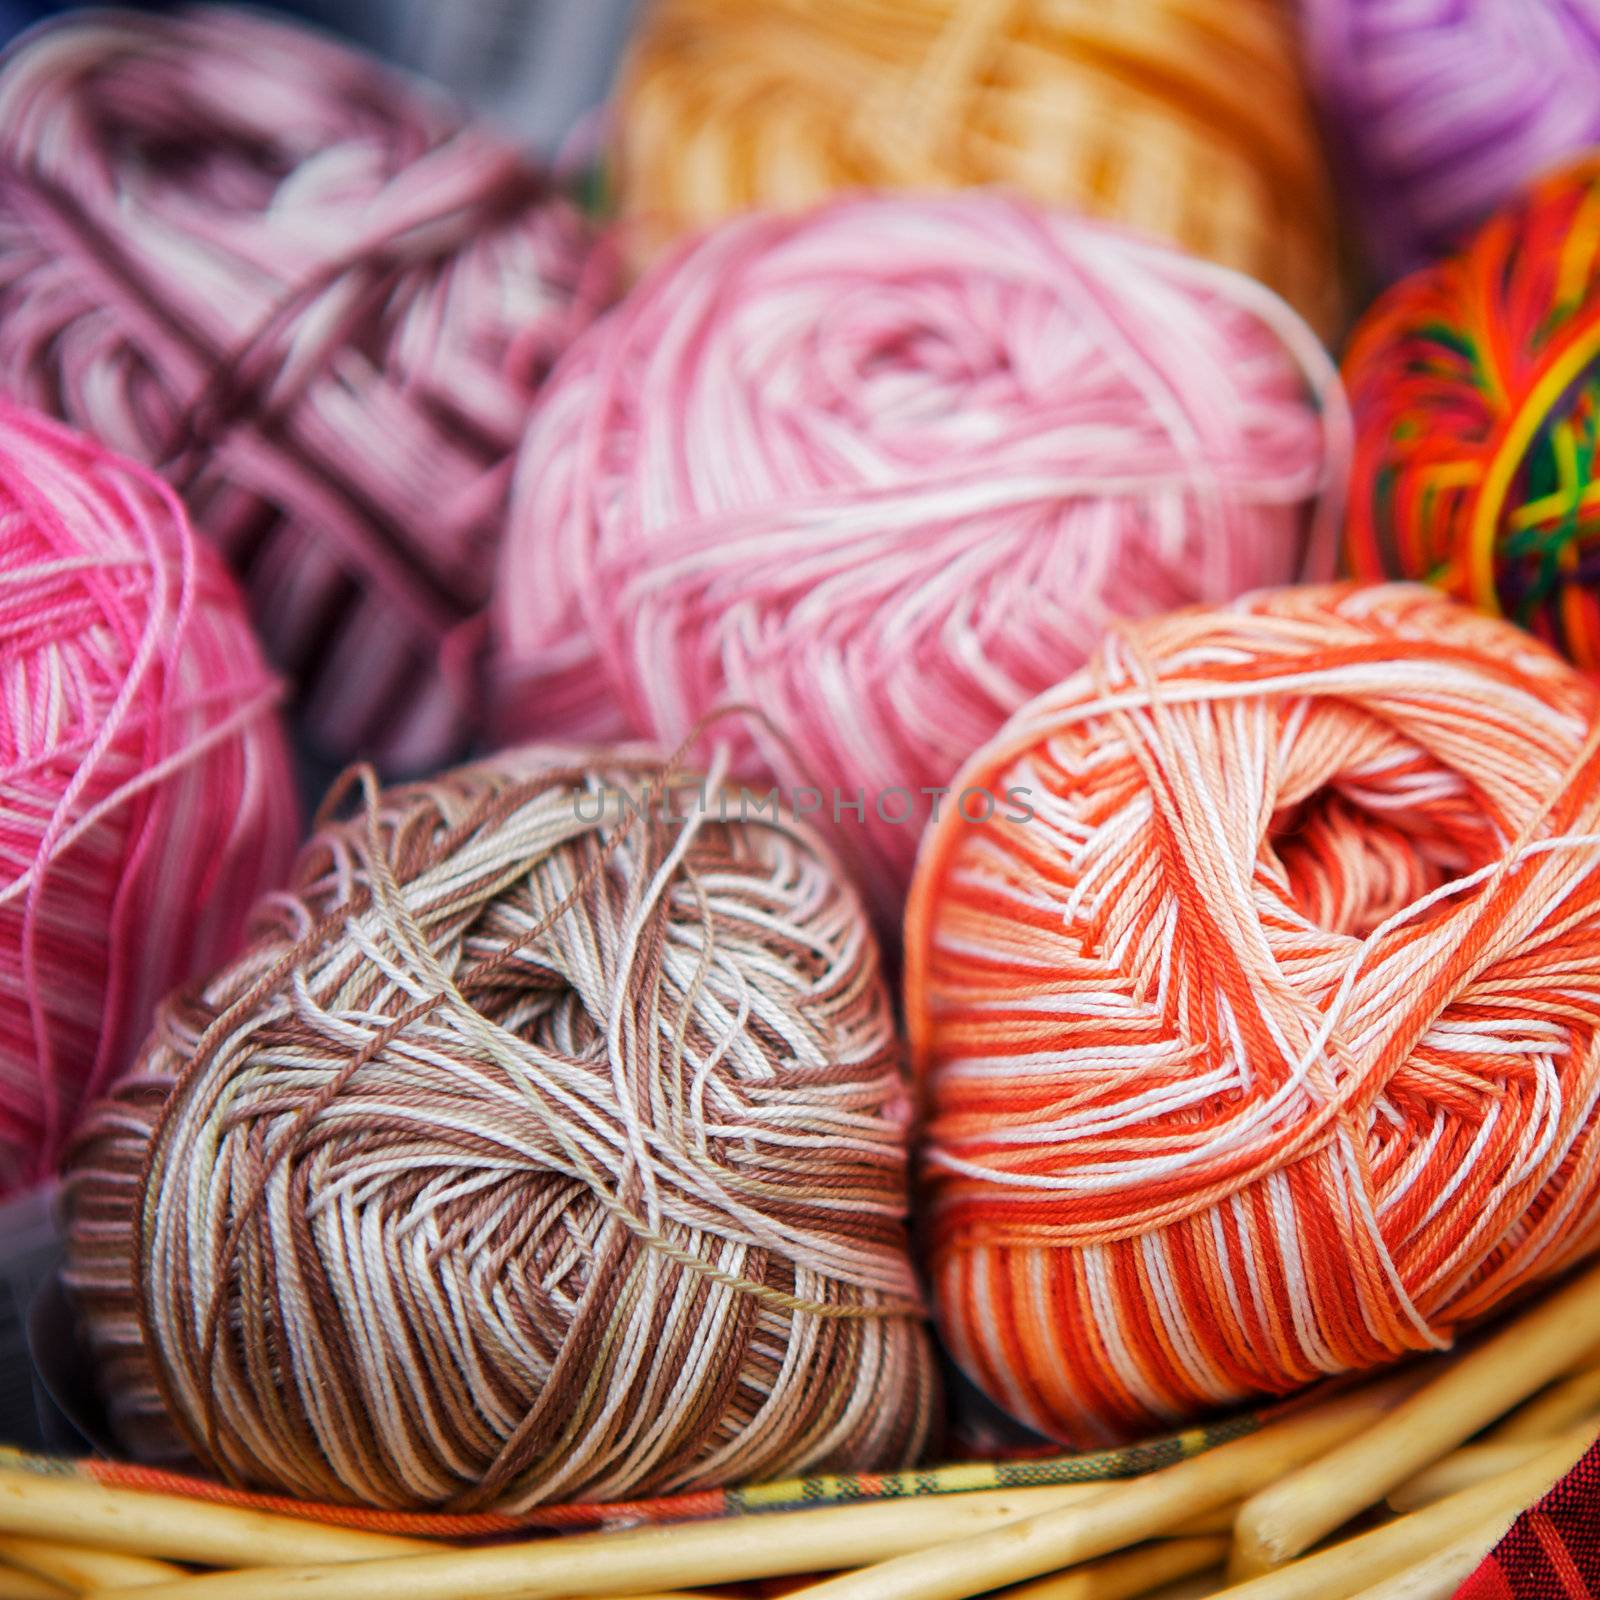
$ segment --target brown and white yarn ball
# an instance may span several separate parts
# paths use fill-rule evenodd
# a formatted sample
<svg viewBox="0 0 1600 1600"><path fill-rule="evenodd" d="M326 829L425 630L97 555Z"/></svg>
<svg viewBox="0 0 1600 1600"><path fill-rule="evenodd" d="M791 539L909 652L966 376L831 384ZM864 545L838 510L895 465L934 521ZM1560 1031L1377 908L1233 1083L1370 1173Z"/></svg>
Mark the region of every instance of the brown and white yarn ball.
<svg viewBox="0 0 1600 1600"><path fill-rule="evenodd" d="M908 1091L877 952L860 904L814 836L785 815L740 816L738 795L669 781L660 762L632 751L592 760L529 749L385 793L363 772L364 805L346 820L325 820L302 853L290 890L261 902L253 946L206 984L169 1001L135 1074L93 1114L69 1169L69 1273L122 1441L143 1460L195 1460L236 1484L377 1507L517 1510L557 1499L610 1499L817 1469L873 1469L916 1458L935 1410L935 1373L906 1242Z"/></svg>

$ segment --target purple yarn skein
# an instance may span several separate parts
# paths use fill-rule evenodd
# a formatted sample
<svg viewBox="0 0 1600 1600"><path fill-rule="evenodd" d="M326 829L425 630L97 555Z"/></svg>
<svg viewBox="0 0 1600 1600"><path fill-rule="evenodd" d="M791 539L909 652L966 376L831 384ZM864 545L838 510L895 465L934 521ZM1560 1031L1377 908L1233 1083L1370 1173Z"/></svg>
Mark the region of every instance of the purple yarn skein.
<svg viewBox="0 0 1600 1600"><path fill-rule="evenodd" d="M1600 140L1600 0L1300 0L1301 24L1310 75L1326 117L1335 161L1342 170L1376 269L1391 277L1440 252L1544 170Z"/></svg>

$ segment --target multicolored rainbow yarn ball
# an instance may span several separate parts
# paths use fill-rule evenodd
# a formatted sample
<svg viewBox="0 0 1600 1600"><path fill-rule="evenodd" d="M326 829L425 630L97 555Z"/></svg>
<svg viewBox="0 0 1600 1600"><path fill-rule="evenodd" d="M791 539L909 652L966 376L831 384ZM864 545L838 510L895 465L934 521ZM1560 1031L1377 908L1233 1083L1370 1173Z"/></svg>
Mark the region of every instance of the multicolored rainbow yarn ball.
<svg viewBox="0 0 1600 1600"><path fill-rule="evenodd" d="M236 588L214 553L195 536L173 492L152 474L53 422L0 400L0 1195L49 1176L86 1103L130 1066L160 1002L173 987L231 955L241 941L252 900L285 877L299 831L299 811L278 707L282 688L264 664Z"/></svg>
<svg viewBox="0 0 1600 1600"><path fill-rule="evenodd" d="M1494 216L1460 252L1403 280L1382 297L1356 329L1344 365L1357 432L1347 536L1348 563L1358 577L1396 575L1424 579L1477 607L1518 621L1588 670L1600 668L1600 161L1591 155L1535 186L1522 201Z"/></svg>
<svg viewBox="0 0 1600 1600"><path fill-rule="evenodd" d="M1288 588L1117 629L1085 669L1022 709L957 780L1024 798L983 824L950 813L925 835L906 923L906 1011L927 1110L923 1217L939 1323L950 1351L991 1398L1046 1433L1076 1443L1148 1433L1200 1412L1451 1344L1457 1331L1600 1246L1600 688L1524 632L1417 585Z"/></svg>

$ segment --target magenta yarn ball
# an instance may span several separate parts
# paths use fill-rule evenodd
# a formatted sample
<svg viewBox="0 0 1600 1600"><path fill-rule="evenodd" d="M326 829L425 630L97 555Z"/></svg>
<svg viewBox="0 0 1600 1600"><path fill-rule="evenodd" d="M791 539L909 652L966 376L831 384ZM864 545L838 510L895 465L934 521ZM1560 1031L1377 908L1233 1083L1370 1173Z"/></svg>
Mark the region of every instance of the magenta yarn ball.
<svg viewBox="0 0 1600 1600"><path fill-rule="evenodd" d="M195 537L174 493L147 471L45 418L0 401L0 1195L47 1178L85 1103L129 1066L167 992L230 954L243 935L252 899L285 877L298 836L298 806L278 708L280 685L264 664L235 585L214 553Z"/></svg>
<svg viewBox="0 0 1600 1600"><path fill-rule="evenodd" d="M1309 75L1328 122L1332 154L1348 182L1375 266L1393 276L1445 250L1545 170L1600 140L1600 0L1314 0L1298 0Z"/></svg>
<svg viewBox="0 0 1600 1600"><path fill-rule="evenodd" d="M1291 580L1303 569L1320 507L1322 544L1338 512L1323 490L1342 481L1348 430L1330 361L1306 326L1273 294L1242 276L1102 223L984 191L940 197L851 197L802 216L752 214L723 224L666 260L578 340L553 375L520 456L494 606L493 696L504 736L681 740L707 713L741 702L763 717L722 720L711 734L734 745L735 771L780 784L829 829L888 920L897 916L921 827L961 762L1022 703L1080 666L1110 622Z"/></svg>

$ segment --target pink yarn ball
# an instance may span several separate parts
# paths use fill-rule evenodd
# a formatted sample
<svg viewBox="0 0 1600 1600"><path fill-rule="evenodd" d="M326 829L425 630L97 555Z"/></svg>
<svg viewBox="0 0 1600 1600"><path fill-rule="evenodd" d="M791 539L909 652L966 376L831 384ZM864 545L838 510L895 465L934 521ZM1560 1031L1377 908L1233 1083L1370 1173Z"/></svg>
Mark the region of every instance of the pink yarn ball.
<svg viewBox="0 0 1600 1600"><path fill-rule="evenodd" d="M251 634L238 591L214 554L195 538L176 496L155 476L42 417L0 401L0 1195L46 1176L84 1103L130 1063L162 998L179 983L224 959L240 941L253 897L285 876L298 835L298 811L287 747L276 710L280 690Z"/></svg>
<svg viewBox="0 0 1600 1600"><path fill-rule="evenodd" d="M477 714L467 646L488 593L513 457L541 380L612 279L579 211L512 147L416 84L309 30L222 8L155 17L106 10L75 15L25 36L0 65L0 387L163 472L244 581L269 656L290 678L304 729L325 755L375 757L396 769L426 768L461 747Z"/></svg>
<svg viewBox="0 0 1600 1600"><path fill-rule="evenodd" d="M1324 550L1338 510L1322 491L1343 479L1348 430L1335 374L1314 336L1279 299L1244 277L1110 227L989 192L938 198L849 198L802 217L753 214L724 224L663 263L576 343L552 379L521 454L495 603L495 695L502 732L518 736L608 739L632 732L671 742L729 701L758 706L778 732L749 719L735 735L740 770L825 791L818 820L832 821L834 788L843 792L837 837L888 915L896 914L932 794L1014 709L1079 666L1110 622L1292 579L1301 569L1320 503Z"/></svg>

